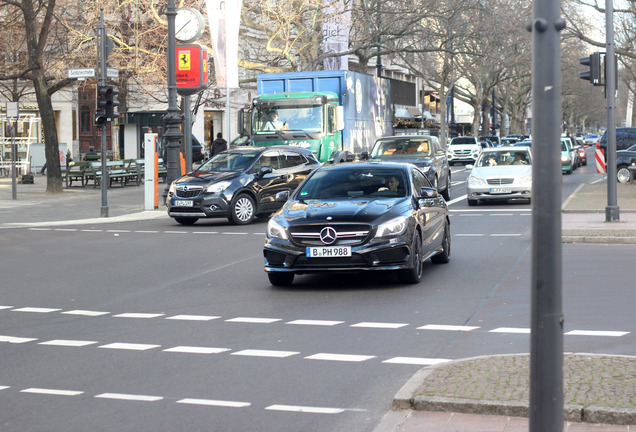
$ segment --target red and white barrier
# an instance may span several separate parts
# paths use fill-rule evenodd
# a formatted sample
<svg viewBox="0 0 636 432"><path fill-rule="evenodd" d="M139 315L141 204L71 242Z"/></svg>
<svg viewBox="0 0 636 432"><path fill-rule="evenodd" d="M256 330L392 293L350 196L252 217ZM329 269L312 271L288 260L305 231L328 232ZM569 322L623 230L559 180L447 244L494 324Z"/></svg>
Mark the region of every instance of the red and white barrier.
<svg viewBox="0 0 636 432"><path fill-rule="evenodd" d="M597 173L604 173L606 172L606 168L604 156L604 151L601 149L596 148L595 153L595 159L596 163Z"/></svg>

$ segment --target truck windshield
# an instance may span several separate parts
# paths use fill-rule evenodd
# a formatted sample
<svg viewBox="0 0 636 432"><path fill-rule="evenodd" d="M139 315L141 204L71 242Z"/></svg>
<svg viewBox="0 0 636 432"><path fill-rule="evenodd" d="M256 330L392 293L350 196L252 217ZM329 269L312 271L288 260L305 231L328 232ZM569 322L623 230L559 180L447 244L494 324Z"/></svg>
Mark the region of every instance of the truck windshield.
<svg viewBox="0 0 636 432"><path fill-rule="evenodd" d="M300 131L308 133L320 133L323 129L323 124L322 105L317 106L291 106L265 107L255 110L253 119L254 131L257 134L265 134L277 132L294 131Z"/></svg>

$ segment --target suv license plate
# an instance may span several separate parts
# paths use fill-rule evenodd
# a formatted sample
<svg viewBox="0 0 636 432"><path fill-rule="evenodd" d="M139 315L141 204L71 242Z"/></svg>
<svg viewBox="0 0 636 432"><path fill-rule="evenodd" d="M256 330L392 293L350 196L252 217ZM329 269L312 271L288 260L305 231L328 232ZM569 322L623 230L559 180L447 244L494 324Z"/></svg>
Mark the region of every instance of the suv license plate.
<svg viewBox="0 0 636 432"><path fill-rule="evenodd" d="M328 257L351 257L351 246L342 246L340 247L306 247L306 256L311 258Z"/></svg>
<svg viewBox="0 0 636 432"><path fill-rule="evenodd" d="M174 206L177 207L193 207L193 200L174 200Z"/></svg>
<svg viewBox="0 0 636 432"><path fill-rule="evenodd" d="M490 191L491 194L504 194L511 193L511 188L491 188Z"/></svg>

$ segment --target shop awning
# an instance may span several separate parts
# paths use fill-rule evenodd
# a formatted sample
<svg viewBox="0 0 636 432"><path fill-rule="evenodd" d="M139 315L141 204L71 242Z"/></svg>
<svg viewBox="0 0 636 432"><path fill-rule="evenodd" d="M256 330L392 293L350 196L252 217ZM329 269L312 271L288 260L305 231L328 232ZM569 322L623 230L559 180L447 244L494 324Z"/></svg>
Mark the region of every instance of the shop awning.
<svg viewBox="0 0 636 432"><path fill-rule="evenodd" d="M405 108L395 108L394 117L397 118L409 119L413 119L414 117L409 111L409 109Z"/></svg>

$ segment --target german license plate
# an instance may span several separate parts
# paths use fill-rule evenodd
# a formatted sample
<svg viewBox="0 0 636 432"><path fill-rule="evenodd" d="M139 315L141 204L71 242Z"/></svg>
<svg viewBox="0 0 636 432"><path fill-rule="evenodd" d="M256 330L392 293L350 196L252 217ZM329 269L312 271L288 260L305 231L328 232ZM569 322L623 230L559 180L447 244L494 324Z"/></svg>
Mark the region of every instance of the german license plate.
<svg viewBox="0 0 636 432"><path fill-rule="evenodd" d="M495 188L491 188L490 191L491 194L507 194L512 192L511 189L512 188L507 188L497 187Z"/></svg>
<svg viewBox="0 0 636 432"><path fill-rule="evenodd" d="M311 258L328 257L351 257L351 246L341 246L339 247L306 247L306 256Z"/></svg>
<svg viewBox="0 0 636 432"><path fill-rule="evenodd" d="M177 207L193 207L193 200L175 200L174 202L174 206Z"/></svg>

